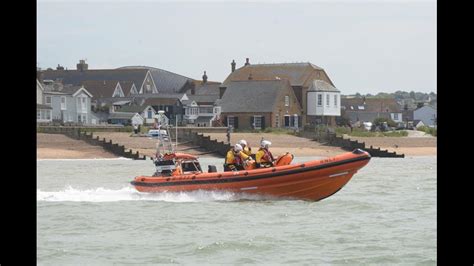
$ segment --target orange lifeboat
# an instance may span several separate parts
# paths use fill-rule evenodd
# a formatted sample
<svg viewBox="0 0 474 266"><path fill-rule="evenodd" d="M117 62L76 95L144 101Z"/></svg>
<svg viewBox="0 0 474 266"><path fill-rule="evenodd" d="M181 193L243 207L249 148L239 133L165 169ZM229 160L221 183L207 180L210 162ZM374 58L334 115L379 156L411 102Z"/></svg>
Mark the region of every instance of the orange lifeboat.
<svg viewBox="0 0 474 266"><path fill-rule="evenodd" d="M131 183L139 192L171 192L201 190L217 190L265 195L279 197L292 198L317 201L333 195L343 187L359 169L367 165L371 157L368 152L358 149L353 151L332 157L295 164L290 164L294 156L288 153L278 158L275 167L253 169L249 166L246 170L226 172L202 172L199 165L189 172L184 166L179 175L159 176L137 176ZM192 157L184 154L178 155L189 164Z"/></svg>

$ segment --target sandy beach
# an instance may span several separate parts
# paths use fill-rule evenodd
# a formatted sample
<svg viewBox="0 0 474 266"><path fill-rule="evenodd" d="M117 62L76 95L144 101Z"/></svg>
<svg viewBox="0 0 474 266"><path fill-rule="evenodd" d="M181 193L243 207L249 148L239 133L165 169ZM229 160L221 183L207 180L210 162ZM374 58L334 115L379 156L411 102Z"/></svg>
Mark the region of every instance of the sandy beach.
<svg viewBox="0 0 474 266"><path fill-rule="evenodd" d="M258 146L262 137L272 142L271 150L273 154L277 156L286 152L290 152L296 156L333 156L347 151L337 147L327 146L309 139L283 134L261 133L231 133L231 143L235 143L241 139L245 139L253 149L253 153L258 150ZM98 158L114 158L118 157L97 146L92 146L83 141L75 140L60 134L47 134L37 133L37 159L75 159ZM366 143L367 148L371 146L378 147L399 153L403 153L407 156L436 156L437 152L437 138L424 136L421 137L350 137ZM93 134L101 138L112 139L114 143L118 143L125 146L128 149L132 149L148 156L153 156L155 152L155 148L156 140L145 137L131 137L131 133L121 132L98 132ZM213 157L219 157L218 155L207 153L204 149L194 146L188 142L178 142L178 151L184 152L200 156ZM226 142L227 140L225 133L207 133L211 138Z"/></svg>

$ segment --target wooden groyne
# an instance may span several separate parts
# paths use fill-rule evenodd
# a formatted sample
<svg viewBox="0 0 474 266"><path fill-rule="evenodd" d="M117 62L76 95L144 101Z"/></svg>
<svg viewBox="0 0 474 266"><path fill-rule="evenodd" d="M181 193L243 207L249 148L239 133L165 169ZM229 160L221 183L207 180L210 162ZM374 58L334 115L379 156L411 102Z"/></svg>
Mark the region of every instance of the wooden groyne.
<svg viewBox="0 0 474 266"><path fill-rule="evenodd" d="M70 127L42 127L41 131L36 130L39 133L58 134L62 134L74 139L78 140L82 140L86 142L91 145L103 147L106 150L117 156L122 157L128 158L136 160L144 160L148 158L145 155L141 156L138 151L135 152L131 149L126 149L124 145L120 145L117 143L113 143L112 139L108 140L105 138L99 139L99 136L94 137L92 132L87 132L88 128Z"/></svg>
<svg viewBox="0 0 474 266"><path fill-rule="evenodd" d="M301 137L309 138L316 141L326 144L326 145L340 147L345 150L351 151L358 148L366 151L373 157L382 157L399 158L403 158L406 156L403 154L398 154L395 152L390 152L387 150L381 150L379 147L375 148L372 146L366 148L365 142L359 142L356 140L346 139L341 136L338 136L334 133L329 132L329 133L314 132L302 131L297 134Z"/></svg>

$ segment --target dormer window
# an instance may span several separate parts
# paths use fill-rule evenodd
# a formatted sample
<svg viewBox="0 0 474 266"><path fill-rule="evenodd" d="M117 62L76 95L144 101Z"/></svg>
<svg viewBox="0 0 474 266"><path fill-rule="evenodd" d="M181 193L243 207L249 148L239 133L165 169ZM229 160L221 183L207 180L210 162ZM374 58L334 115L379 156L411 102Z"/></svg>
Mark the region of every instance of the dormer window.
<svg viewBox="0 0 474 266"><path fill-rule="evenodd" d="M287 94L285 97L285 106L288 107L289 107L289 97Z"/></svg>

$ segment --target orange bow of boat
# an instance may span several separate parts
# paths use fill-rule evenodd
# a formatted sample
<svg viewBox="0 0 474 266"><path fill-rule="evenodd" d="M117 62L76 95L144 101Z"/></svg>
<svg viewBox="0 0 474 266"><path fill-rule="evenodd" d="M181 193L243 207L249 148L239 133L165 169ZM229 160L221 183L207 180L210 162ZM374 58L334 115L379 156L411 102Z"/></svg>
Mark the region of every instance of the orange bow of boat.
<svg viewBox="0 0 474 266"><path fill-rule="evenodd" d="M269 196L313 200L317 201L332 195L341 189L351 178L355 173L369 162L371 157L366 151L357 149L353 151L332 157L294 164L289 164L267 168L226 172L205 172L197 171L191 172L181 171L179 175L159 176L138 176L131 183L139 192L171 192L201 190L216 190L257 194Z"/></svg>

